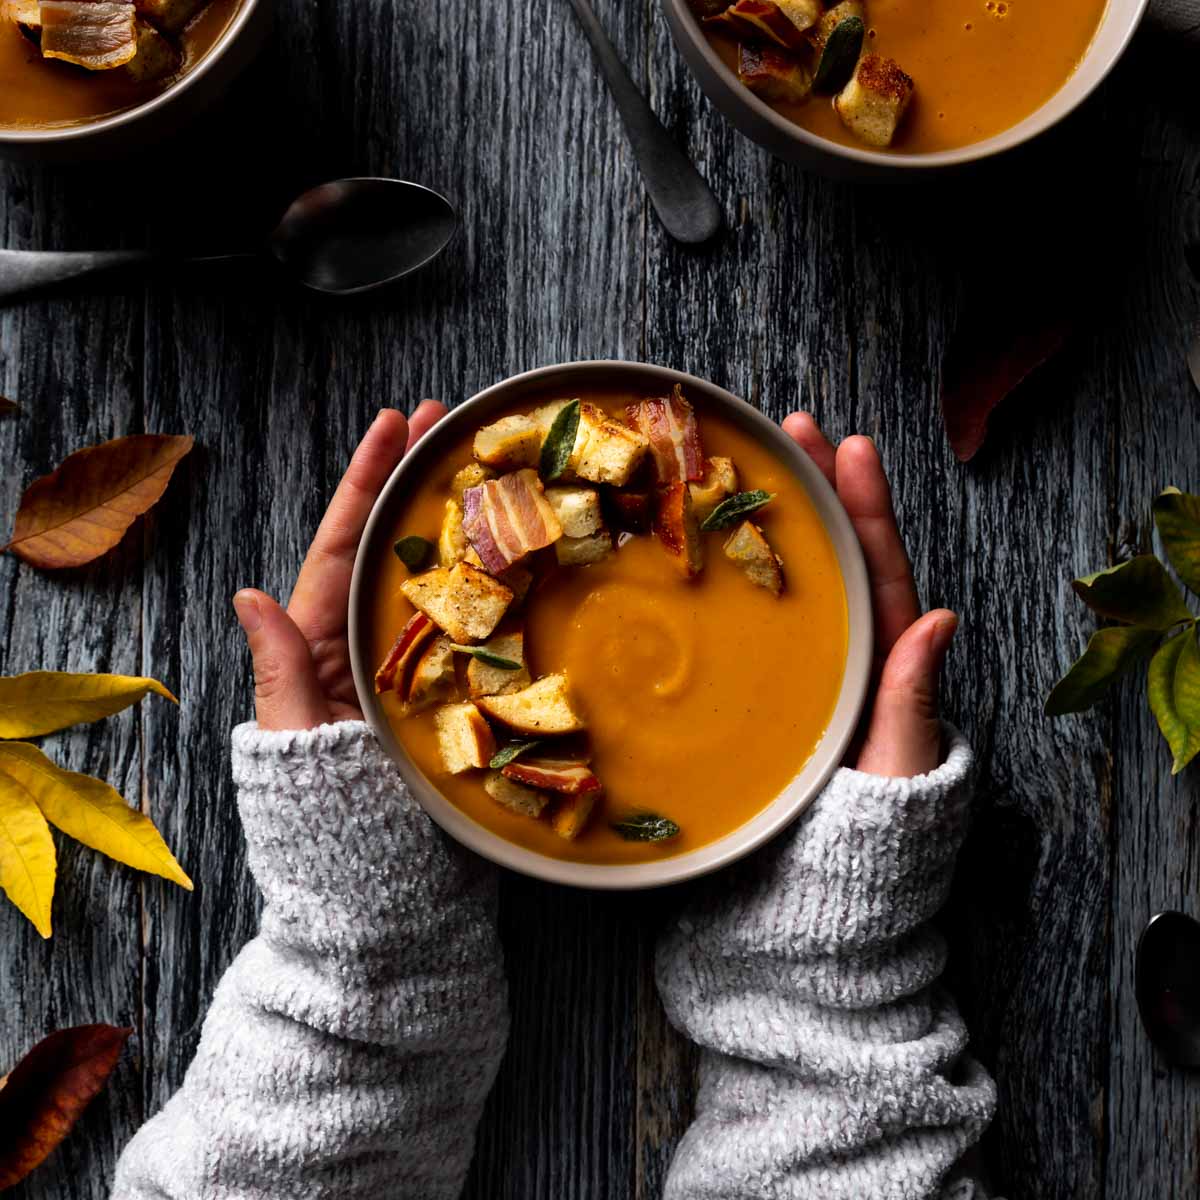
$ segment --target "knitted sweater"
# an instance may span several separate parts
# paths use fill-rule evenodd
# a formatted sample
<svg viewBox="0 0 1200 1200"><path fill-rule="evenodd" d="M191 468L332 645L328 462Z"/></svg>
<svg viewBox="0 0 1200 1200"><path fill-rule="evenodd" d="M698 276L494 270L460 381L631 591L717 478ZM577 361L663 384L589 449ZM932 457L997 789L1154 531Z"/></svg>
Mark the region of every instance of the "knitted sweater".
<svg viewBox="0 0 1200 1200"><path fill-rule="evenodd" d="M251 868L266 900L261 932L238 956L216 990L194 1061L179 1092L135 1137L118 1163L113 1200L452 1200L461 1192L483 1103L507 1037L506 993L494 924L495 874L481 861L449 841L419 809L364 723L347 722L301 733L267 733L245 724L233 732L233 763ZM946 764L918 780L887 780L841 770L796 826L741 867L719 876L662 940L658 980L672 1022L707 1049L696 1122L679 1147L667 1187L669 1200L798 1198L892 1200L984 1196L956 1164L980 1135L995 1105L992 1083L963 1053L967 1035L950 1002L934 985L944 963L944 945L927 923L944 898L966 816L971 752L955 735Z"/></svg>

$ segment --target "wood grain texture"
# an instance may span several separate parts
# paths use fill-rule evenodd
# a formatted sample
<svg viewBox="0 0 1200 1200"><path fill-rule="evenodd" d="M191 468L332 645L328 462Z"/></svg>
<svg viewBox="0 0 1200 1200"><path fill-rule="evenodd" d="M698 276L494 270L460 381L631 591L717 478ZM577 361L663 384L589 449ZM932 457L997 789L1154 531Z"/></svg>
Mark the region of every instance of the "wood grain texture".
<svg viewBox="0 0 1200 1200"><path fill-rule="evenodd" d="M1142 44L1064 133L978 173L896 189L832 183L773 160L734 133L703 99L673 48L655 1L597 0L599 16L668 127L699 163L723 205L729 226L713 246L688 251L669 242L646 204L614 110L567 6L281 2L276 39L254 72L181 140L104 176L0 166L0 227L6 247L238 246L266 231L292 193L325 177L378 173L419 179L453 198L463 233L436 265L394 292L348 304L297 293L268 269L115 282L0 310L0 391L24 406L0 422L0 503L11 518L22 486L81 445L136 431L194 433L198 443L159 508L95 569L53 579L0 557L1 669L45 667L155 674L180 695L182 708L152 704L46 743L65 765L102 774L153 816L198 886L192 897L63 841L55 940L47 946L11 907L0 907L0 1069L51 1027L94 1020L136 1025L138 1043L76 1134L14 1197L102 1200L120 1147L182 1081L216 979L256 926L259 901L246 867L227 760L228 729L250 711L250 669L227 601L245 583L285 596L330 492L375 409L435 396L452 403L516 371L570 358L637 357L706 375L778 417L805 406L835 435L870 432L885 456L924 599L964 615L945 686L947 712L968 731L981 757L980 808L944 922L952 944L951 982L1001 1093L1001 1113L985 1144L986 1164L1009 1197L1133 1200L1190 1195L1200 1186L1200 1084L1155 1060L1138 1024L1131 990L1134 940L1156 908L1197 906L1197 777L1170 778L1167 755L1136 687L1114 707L1052 723L1040 702L1093 627L1067 586L1072 576L1149 542L1149 498L1167 482L1200 489L1193 393L1182 358L1198 295L1180 256L1181 233L1196 234L1200 129L1188 89L1163 70L1161 48ZM694 1098L696 1052L668 1028L652 989L653 938L681 897L574 894L516 878L505 881L501 919L512 991L513 1039L480 1131L469 1200L656 1200ZM937 418L938 364L963 306L1055 297L1083 278L1089 300L1078 336L998 415L989 447L966 469L952 460Z"/></svg>

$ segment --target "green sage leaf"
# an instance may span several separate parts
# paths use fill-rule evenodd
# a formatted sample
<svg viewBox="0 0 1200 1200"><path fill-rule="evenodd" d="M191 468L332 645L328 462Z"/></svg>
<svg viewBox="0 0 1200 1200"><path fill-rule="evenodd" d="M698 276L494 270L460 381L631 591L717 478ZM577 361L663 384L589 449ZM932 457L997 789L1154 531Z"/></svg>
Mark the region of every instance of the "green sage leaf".
<svg viewBox="0 0 1200 1200"><path fill-rule="evenodd" d="M720 530L730 526L747 515L761 508L775 498L774 494L759 490L736 493L721 502L699 527L704 531Z"/></svg>
<svg viewBox="0 0 1200 1200"><path fill-rule="evenodd" d="M1149 657L1160 636L1158 631L1137 626L1117 626L1098 630L1091 638L1086 650L1054 688L1047 699L1044 710L1047 716L1057 716L1082 711L1091 707L1101 699L1112 684L1142 661Z"/></svg>
<svg viewBox="0 0 1200 1200"><path fill-rule="evenodd" d="M429 563L434 551L434 544L427 539L414 535L409 535L399 539L394 545L394 550L397 556L409 570L415 573L420 571Z"/></svg>
<svg viewBox="0 0 1200 1200"><path fill-rule="evenodd" d="M1197 629L1192 627L1170 638L1155 654L1149 669L1147 690L1150 706L1173 755L1172 774L1178 774L1200 750L1200 646L1197 642Z"/></svg>
<svg viewBox="0 0 1200 1200"><path fill-rule="evenodd" d="M537 739L511 743L502 748L491 758L489 765L490 769L498 770L515 761L518 757L541 744L541 740Z"/></svg>
<svg viewBox="0 0 1200 1200"><path fill-rule="evenodd" d="M672 820L650 812L637 812L611 823L611 828L624 839L630 841L656 842L668 840L679 835L680 827Z"/></svg>
<svg viewBox="0 0 1200 1200"><path fill-rule="evenodd" d="M451 650L470 655L486 665L502 670L516 671L521 669L522 663L498 655L483 647L455 644L451 644Z"/></svg>
<svg viewBox="0 0 1200 1200"><path fill-rule="evenodd" d="M1141 555L1115 567L1075 580L1073 586L1077 594L1092 610L1109 619L1163 631L1192 618L1180 590L1159 560L1153 555Z"/></svg>
<svg viewBox="0 0 1200 1200"><path fill-rule="evenodd" d="M813 79L813 91L826 93L838 91L848 82L858 61L865 34L865 24L859 16L849 16L838 22L825 41Z"/></svg>
<svg viewBox="0 0 1200 1200"><path fill-rule="evenodd" d="M1185 584L1193 593L1200 594L1200 496L1181 492L1173 487L1158 497L1153 506L1155 523L1171 563Z"/></svg>
<svg viewBox="0 0 1200 1200"><path fill-rule="evenodd" d="M543 482L551 482L559 478L566 469L575 446L580 418L580 400L574 399L565 405L555 417L541 449L539 473Z"/></svg>

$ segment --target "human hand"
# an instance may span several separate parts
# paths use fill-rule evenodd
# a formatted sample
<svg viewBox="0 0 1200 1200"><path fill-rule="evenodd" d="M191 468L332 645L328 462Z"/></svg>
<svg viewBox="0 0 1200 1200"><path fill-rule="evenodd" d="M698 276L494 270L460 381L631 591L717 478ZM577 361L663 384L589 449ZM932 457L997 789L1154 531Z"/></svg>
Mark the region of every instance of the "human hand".
<svg viewBox="0 0 1200 1200"><path fill-rule="evenodd" d="M301 730L336 721L361 718L350 664L347 624L350 581L359 540L378 494L403 455L447 412L439 402L424 400L408 421L398 410L382 409L357 448L320 525L300 571L286 611L263 591L241 589L232 600L249 645L254 667L257 723L262 730Z"/></svg>
<svg viewBox="0 0 1200 1200"><path fill-rule="evenodd" d="M958 624L957 615L942 608L922 615L910 563L895 520L889 485L873 441L860 435L848 438L835 449L809 414L796 412L784 419L783 429L808 454L835 489L858 535L868 570L874 616L876 692L865 716L858 752L851 751L852 764L860 771L881 776L909 777L931 771L941 763L941 730L938 718L938 683L942 665Z"/></svg>

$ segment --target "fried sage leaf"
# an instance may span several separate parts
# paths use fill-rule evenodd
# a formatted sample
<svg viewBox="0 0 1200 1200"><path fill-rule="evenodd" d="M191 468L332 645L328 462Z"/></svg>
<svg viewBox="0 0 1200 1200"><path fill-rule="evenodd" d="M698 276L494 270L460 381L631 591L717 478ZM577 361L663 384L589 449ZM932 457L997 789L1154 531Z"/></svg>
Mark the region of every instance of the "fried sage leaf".
<svg viewBox="0 0 1200 1200"><path fill-rule="evenodd" d="M848 16L839 22L830 33L823 47L813 79L813 91L828 93L840 90L848 81L858 61L865 34L865 24L859 16Z"/></svg>
<svg viewBox="0 0 1200 1200"><path fill-rule="evenodd" d="M541 739L513 742L499 750L490 760L489 767L494 770L499 770L516 760L520 756L540 745Z"/></svg>
<svg viewBox="0 0 1200 1200"><path fill-rule="evenodd" d="M775 498L774 494L759 490L740 492L718 504L701 525L701 530L706 532L727 528L751 513L761 508Z"/></svg>
<svg viewBox="0 0 1200 1200"><path fill-rule="evenodd" d="M458 644L451 644L451 650L469 655L481 662L496 669L512 671L518 671L523 666L520 662L503 657L483 647Z"/></svg>
<svg viewBox="0 0 1200 1200"><path fill-rule="evenodd" d="M1044 710L1047 716L1057 716L1084 711L1100 701L1111 685L1150 655L1160 636L1158 631L1137 626L1118 626L1098 630L1092 637L1085 652L1073 665L1052 691L1046 702Z"/></svg>
<svg viewBox="0 0 1200 1200"><path fill-rule="evenodd" d="M394 545L394 550L398 558L410 571L415 573L420 571L430 562L435 548L432 542L425 538L415 535L409 535L399 539Z"/></svg>
<svg viewBox="0 0 1200 1200"><path fill-rule="evenodd" d="M1172 774L1178 774L1200 750L1200 649L1198 645L1196 628L1192 627L1170 638L1156 653L1150 665L1147 688L1150 705L1161 731L1173 754Z"/></svg>
<svg viewBox="0 0 1200 1200"><path fill-rule="evenodd" d="M574 398L558 412L542 446L539 467L539 475L544 482L551 482L559 478L566 469L575 446L580 418L580 401Z"/></svg>
<svg viewBox="0 0 1200 1200"><path fill-rule="evenodd" d="M82 1026L56 1031L33 1047L0 1084L0 1192L14 1186L41 1164L69 1133L85 1109L105 1085L133 1029L99 1024Z"/></svg>
<svg viewBox="0 0 1200 1200"><path fill-rule="evenodd" d="M1155 522L1171 563L1185 584L1193 593L1200 594L1200 496L1184 493L1171 487L1155 500L1153 508Z"/></svg>
<svg viewBox="0 0 1200 1200"><path fill-rule="evenodd" d="M1153 555L1140 555L1116 566L1075 580L1073 586L1076 593L1091 609L1103 617L1164 632L1182 622L1192 619L1181 592L1160 561Z"/></svg>
<svg viewBox="0 0 1200 1200"><path fill-rule="evenodd" d="M680 834L680 828L674 821L651 812L637 812L612 822L611 827L619 836L628 841L657 842L672 839Z"/></svg>

